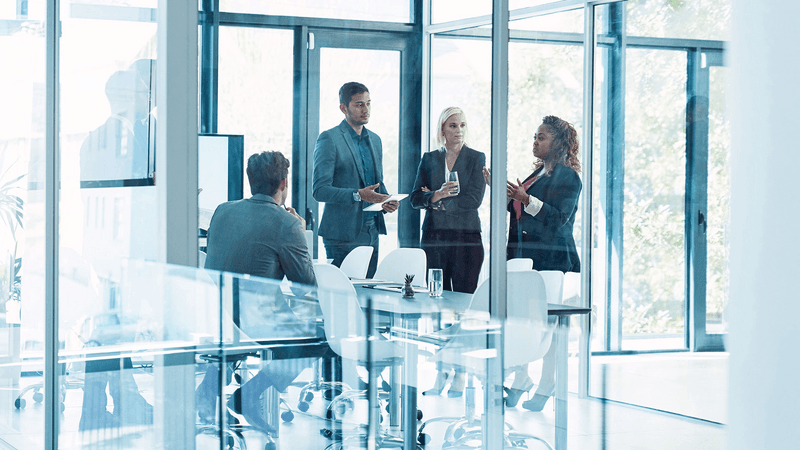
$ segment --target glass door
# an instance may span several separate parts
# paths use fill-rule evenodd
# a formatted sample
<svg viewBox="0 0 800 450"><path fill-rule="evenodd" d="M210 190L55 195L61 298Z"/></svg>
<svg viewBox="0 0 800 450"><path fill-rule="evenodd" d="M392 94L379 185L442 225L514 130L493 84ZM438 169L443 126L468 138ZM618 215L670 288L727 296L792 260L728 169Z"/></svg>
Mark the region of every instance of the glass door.
<svg viewBox="0 0 800 450"><path fill-rule="evenodd" d="M730 122L726 114L725 95L725 82L726 70L723 66L722 53L697 49L690 59L695 69L694 96L690 98L687 113L687 126L693 147L692 158L694 187L693 234L693 272L689 274L693 282L690 294L693 298L692 348L699 351L723 350L723 337L727 330L726 312L729 281L728 256L729 252L728 227L730 216Z"/></svg>
<svg viewBox="0 0 800 450"><path fill-rule="evenodd" d="M383 181L389 193L408 193L410 182L404 187L400 173L400 153L402 134L401 113L402 106L400 98L404 41L382 34L343 32L335 33L311 29L308 36L308 142L309 178L313 172L313 154L317 138L322 131L335 127L345 118L339 108L338 90L345 82L356 81L368 86L372 108L369 122L364 126L381 138L383 150ZM380 249L379 260L399 246L398 237L398 213L384 215L388 234L380 237ZM321 259L326 255L322 241L316 234L320 219L324 210L324 204L318 204L313 198L312 190L308 189L307 204L314 217L317 256Z"/></svg>

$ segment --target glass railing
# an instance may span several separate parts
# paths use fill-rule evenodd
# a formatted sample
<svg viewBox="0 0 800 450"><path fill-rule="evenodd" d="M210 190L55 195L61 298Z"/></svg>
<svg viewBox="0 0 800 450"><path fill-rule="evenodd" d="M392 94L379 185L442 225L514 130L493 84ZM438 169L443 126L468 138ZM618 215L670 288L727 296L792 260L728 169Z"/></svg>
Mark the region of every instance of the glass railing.
<svg viewBox="0 0 800 450"><path fill-rule="evenodd" d="M509 273L509 314L515 318L502 321L488 319L488 284L481 285L474 295L447 291L435 298L418 285L410 298L401 285L373 280L350 280L340 269L328 264L315 265L318 287L195 268L129 260L121 267L119 282L97 295L114 301L85 305L74 324L61 324L59 427L59 448L323 448L329 445L364 446L372 440L380 447L416 448L417 442L429 448L458 447L490 448L501 441L523 444L540 438L559 449L566 445L568 346L566 328L557 328L560 306L546 304L543 281L536 289L524 284L530 275ZM0 440L12 448L41 448L44 444L28 437L40 435L44 406L43 351L2 366L5 402ZM62 273L61 284L80 281Z"/></svg>

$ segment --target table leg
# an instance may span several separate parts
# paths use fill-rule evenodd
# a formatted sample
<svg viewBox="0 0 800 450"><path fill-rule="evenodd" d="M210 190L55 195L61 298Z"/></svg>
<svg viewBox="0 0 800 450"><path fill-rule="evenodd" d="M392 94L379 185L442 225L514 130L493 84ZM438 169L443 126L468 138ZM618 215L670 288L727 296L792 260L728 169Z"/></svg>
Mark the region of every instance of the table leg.
<svg viewBox="0 0 800 450"><path fill-rule="evenodd" d="M399 427L401 424L401 392L403 384L401 366L395 365L390 368L391 374L391 384L392 390L390 395L389 410L389 423L391 427ZM403 326L402 320L396 316L392 316L391 321L391 326L394 328Z"/></svg>
<svg viewBox="0 0 800 450"><path fill-rule="evenodd" d="M390 427L400 427L401 397L401 385L402 387L401 379L402 375L401 366L391 366L391 384L392 388L391 395L391 400L389 404L389 409Z"/></svg>
<svg viewBox="0 0 800 450"><path fill-rule="evenodd" d="M403 374L402 401L402 419L401 426L404 443L404 450L416 450L417 446L417 386L417 366L418 350L416 346L408 343L405 347ZM402 319L403 327L412 331L416 331L418 327L418 321L415 319Z"/></svg>
<svg viewBox="0 0 800 450"><path fill-rule="evenodd" d="M556 354L556 371L555 408L555 450L567 450L568 402L568 325L569 316L559 316L558 321L557 328L554 335Z"/></svg>

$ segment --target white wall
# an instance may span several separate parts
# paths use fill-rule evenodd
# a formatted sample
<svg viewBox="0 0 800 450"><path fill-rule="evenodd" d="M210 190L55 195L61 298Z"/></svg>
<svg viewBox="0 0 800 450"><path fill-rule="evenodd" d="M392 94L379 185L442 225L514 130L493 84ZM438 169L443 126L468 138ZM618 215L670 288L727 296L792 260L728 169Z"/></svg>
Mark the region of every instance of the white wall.
<svg viewBox="0 0 800 450"><path fill-rule="evenodd" d="M800 193L797 186L800 181L800 145L798 139L800 124L800 30L797 21L800 16L800 3L796 0L773 0L767 1L733 0L731 55L729 61L732 77L729 101L732 113L732 192L730 318L730 388L728 449L800 449L800 289Z"/></svg>

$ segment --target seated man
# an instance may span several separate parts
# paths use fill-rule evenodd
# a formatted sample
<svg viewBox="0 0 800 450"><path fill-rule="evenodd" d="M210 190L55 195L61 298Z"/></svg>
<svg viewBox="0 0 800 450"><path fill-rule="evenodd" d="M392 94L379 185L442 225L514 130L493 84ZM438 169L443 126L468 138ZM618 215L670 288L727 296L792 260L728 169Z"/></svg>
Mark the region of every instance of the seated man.
<svg viewBox="0 0 800 450"><path fill-rule="evenodd" d="M263 152L249 157L246 171L253 195L249 199L227 202L217 207L209 224L205 268L220 271L239 273L280 280L285 276L291 281L308 285L317 284L304 233L304 221L292 208L283 206L289 190L288 181L289 161L279 152ZM271 386L282 392L314 360L309 358L288 360L274 360L233 394L227 405L243 415L249 424L268 432L276 431L261 418L259 398L262 392ZM244 333L249 334L261 331L274 334L276 329L275 322L298 321L282 297L278 288L256 280L240 280L239 292L240 316L245 319L252 315L243 311L266 312L274 316L241 324ZM209 422L213 421L219 381L218 368L212 365L196 392L196 399L201 420ZM249 303L267 301L271 303L269 308Z"/></svg>

